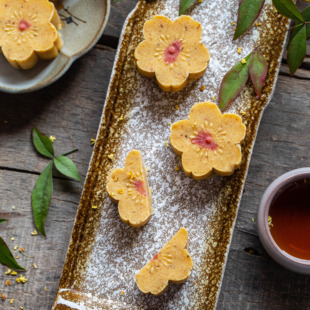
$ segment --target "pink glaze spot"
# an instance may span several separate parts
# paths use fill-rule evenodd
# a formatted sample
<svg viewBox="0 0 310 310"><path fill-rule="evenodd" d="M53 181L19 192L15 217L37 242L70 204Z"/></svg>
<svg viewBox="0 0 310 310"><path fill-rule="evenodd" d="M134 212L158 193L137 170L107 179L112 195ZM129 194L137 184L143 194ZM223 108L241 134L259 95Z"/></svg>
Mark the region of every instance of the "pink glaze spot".
<svg viewBox="0 0 310 310"><path fill-rule="evenodd" d="M164 53L164 60L166 64L168 64L172 63L176 61L179 54L181 50L182 42L178 41L174 41L171 45L167 47Z"/></svg>
<svg viewBox="0 0 310 310"><path fill-rule="evenodd" d="M140 180L136 180L138 181L134 181L134 184L136 189L141 195L146 196L146 188L145 190L144 182Z"/></svg>
<svg viewBox="0 0 310 310"><path fill-rule="evenodd" d="M25 20L23 18L19 23L18 28L20 31L24 31L30 28L31 26L32 25Z"/></svg>
<svg viewBox="0 0 310 310"><path fill-rule="evenodd" d="M156 253L152 259L152 261L156 260L158 257L159 253L157 253L157 255Z"/></svg>
<svg viewBox="0 0 310 310"><path fill-rule="evenodd" d="M190 141L194 144L196 144L202 147L210 150L214 150L217 149L218 145L213 141L213 137L212 136L209 132L202 130L200 130L197 136Z"/></svg>
<svg viewBox="0 0 310 310"><path fill-rule="evenodd" d="M168 47L168 51L170 54L174 54L176 50L176 48L172 45Z"/></svg>

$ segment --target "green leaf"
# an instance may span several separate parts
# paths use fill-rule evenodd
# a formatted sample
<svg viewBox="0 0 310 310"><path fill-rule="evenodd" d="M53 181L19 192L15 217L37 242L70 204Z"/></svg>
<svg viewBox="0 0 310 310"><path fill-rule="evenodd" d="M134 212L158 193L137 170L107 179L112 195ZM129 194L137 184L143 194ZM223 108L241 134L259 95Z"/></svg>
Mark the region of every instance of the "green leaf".
<svg viewBox="0 0 310 310"><path fill-rule="evenodd" d="M49 158L53 158L54 154L54 153L53 145L49 138L42 134L38 129L34 128L33 129L33 143L36 149L40 154Z"/></svg>
<svg viewBox="0 0 310 310"><path fill-rule="evenodd" d="M310 6L308 6L302 13L303 19L304 17L305 22L309 22L310 20ZM310 24L306 24L306 34L307 40L310 36Z"/></svg>
<svg viewBox="0 0 310 310"><path fill-rule="evenodd" d="M56 169L61 173L66 176L74 179L78 181L82 181L81 180L78 170L76 166L71 159L68 158L63 156L57 156L56 158L55 156L54 162Z"/></svg>
<svg viewBox="0 0 310 310"><path fill-rule="evenodd" d="M196 0L181 0L180 2L180 6L179 15L180 15L184 14L186 10L196 2Z"/></svg>
<svg viewBox="0 0 310 310"><path fill-rule="evenodd" d="M16 270L25 271L25 269L18 264L15 259L10 250L2 238L0 236L0 263L5 265L8 266L8 267Z"/></svg>
<svg viewBox="0 0 310 310"><path fill-rule="evenodd" d="M226 74L223 79L220 87L219 96L219 105L220 109L224 109L228 104L231 104L240 93L247 81L249 76L249 61L252 54L251 52L245 59L247 63L243 64L240 61L231 68Z"/></svg>
<svg viewBox="0 0 310 310"><path fill-rule="evenodd" d="M293 76L296 71L300 66L302 63L305 56L307 47L306 36L306 28L302 27L290 42L288 48L287 59L290 72L291 76Z"/></svg>
<svg viewBox="0 0 310 310"><path fill-rule="evenodd" d="M310 24L304 24L304 23L300 21L296 21L294 27L291 32L290 37L290 39L288 45L302 27L305 26L306 28L306 34L307 40L310 36ZM306 23L310 21L310 6L309 6L301 13Z"/></svg>
<svg viewBox="0 0 310 310"><path fill-rule="evenodd" d="M32 202L32 206L34 219L35 224L40 233L44 236L46 236L44 227L44 223L47 215L53 189L52 170L53 164L53 160L44 170L39 177L32 192L31 198Z"/></svg>
<svg viewBox="0 0 310 310"><path fill-rule="evenodd" d="M296 5L290 0L273 0L273 4L279 13L289 18L297 21L301 21L303 22L304 20Z"/></svg>
<svg viewBox="0 0 310 310"><path fill-rule="evenodd" d="M7 221L6 219L0 219L0 223L3 223Z"/></svg>
<svg viewBox="0 0 310 310"><path fill-rule="evenodd" d="M264 84L265 79L267 75L268 67L268 65L264 57L258 49L252 54L252 55L249 66L249 73L256 92L257 97L259 98Z"/></svg>
<svg viewBox="0 0 310 310"><path fill-rule="evenodd" d="M240 0L239 5L238 16L237 25L233 40L237 39L239 37L249 29L251 25L252 25L259 15L263 7L265 0Z"/></svg>
<svg viewBox="0 0 310 310"><path fill-rule="evenodd" d="M301 28L305 26L303 23L304 22L296 21L294 27L291 32L288 45L289 45L291 41L299 31Z"/></svg>

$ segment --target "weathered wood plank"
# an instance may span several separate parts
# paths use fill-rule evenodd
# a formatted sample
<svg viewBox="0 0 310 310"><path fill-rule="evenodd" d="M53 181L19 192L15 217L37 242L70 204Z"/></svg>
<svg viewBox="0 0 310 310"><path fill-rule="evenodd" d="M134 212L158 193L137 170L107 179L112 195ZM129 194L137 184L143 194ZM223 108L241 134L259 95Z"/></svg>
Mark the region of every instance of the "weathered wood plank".
<svg viewBox="0 0 310 310"><path fill-rule="evenodd" d="M37 175L8 171L0 171L0 183L1 187L0 196L0 217L6 218L10 221L1 225L1 235L12 251L17 244L18 248L23 247L27 255L35 256L32 258L28 258L22 255L19 251L13 252L15 256L19 256L18 262L28 270L23 275L29 280L25 285L16 283L16 277L3 274L8 269L0 265L0 287L3 294L7 297L7 301L0 300L0 309L20 309L20 305L27 309L51 309L52 304L56 294L69 241L82 188L82 184L66 180L54 179L54 192L48 216L46 220L46 228L47 238L45 239L39 235L35 236L30 236L34 229L30 201L30 194L37 178ZM11 280L12 286L3 286L7 280ZM37 265L38 269L34 269L33 264ZM14 301L11 306L10 302L13 297ZM15 206L15 211L10 207ZM15 241L10 241L13 236Z"/></svg>
<svg viewBox="0 0 310 310"><path fill-rule="evenodd" d="M106 28L104 31L104 36L119 38L122 28L124 22L128 14L133 10L136 5L138 1L139 0L123 0L121 1L111 1L111 8L110 17ZM107 43L109 41L104 41L103 43Z"/></svg>

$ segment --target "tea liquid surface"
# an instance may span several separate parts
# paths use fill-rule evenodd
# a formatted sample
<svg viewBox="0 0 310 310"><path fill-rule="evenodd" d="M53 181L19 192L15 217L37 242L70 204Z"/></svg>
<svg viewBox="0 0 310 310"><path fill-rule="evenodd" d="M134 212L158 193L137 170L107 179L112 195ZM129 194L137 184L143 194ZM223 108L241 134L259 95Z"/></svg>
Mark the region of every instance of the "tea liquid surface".
<svg viewBox="0 0 310 310"><path fill-rule="evenodd" d="M310 260L310 179L302 179L291 184L284 188L273 200L271 204L269 214L271 217L270 231L274 240L280 248L292 256L302 259Z"/></svg>

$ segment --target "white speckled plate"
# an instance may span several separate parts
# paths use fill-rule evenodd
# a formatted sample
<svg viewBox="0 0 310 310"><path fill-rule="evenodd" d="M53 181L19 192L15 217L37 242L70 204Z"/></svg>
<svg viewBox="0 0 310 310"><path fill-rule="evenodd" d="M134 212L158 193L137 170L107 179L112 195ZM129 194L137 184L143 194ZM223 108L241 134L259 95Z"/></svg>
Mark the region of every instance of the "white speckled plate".
<svg viewBox="0 0 310 310"><path fill-rule="evenodd" d="M25 93L40 89L51 84L61 77L70 67L73 62L87 52L94 46L101 36L109 17L110 9L110 0L64 0L57 2L62 4L63 8L59 10L60 17L63 22L63 27L60 31L64 44L58 56L53 61L40 61L33 69L27 70L18 70L12 67L0 53L0 91L12 93Z"/></svg>

